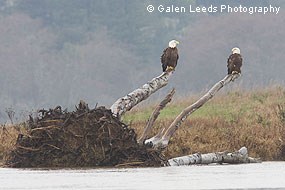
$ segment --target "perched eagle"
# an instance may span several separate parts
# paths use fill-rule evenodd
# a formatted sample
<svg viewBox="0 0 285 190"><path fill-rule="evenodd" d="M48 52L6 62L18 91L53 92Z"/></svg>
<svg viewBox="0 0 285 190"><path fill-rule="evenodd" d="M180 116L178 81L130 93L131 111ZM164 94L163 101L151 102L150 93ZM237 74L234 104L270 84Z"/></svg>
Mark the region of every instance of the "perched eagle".
<svg viewBox="0 0 285 190"><path fill-rule="evenodd" d="M229 57L227 63L228 70L228 74L232 74L233 72L240 73L241 73L241 69L242 63L243 60L241 55L240 53L240 49L236 47L232 49L232 53Z"/></svg>
<svg viewBox="0 0 285 190"><path fill-rule="evenodd" d="M163 72L171 70L175 70L179 56L178 54L178 50L176 46L180 43L179 42L175 40L171 40L169 43L169 47L168 47L164 50L162 55L161 58L162 68Z"/></svg>

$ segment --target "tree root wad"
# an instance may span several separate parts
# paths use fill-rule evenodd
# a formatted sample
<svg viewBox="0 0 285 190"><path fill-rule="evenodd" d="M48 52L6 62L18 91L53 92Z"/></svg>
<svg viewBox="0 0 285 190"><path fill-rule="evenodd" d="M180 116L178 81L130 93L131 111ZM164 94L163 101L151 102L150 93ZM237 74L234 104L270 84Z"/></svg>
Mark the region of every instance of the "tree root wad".
<svg viewBox="0 0 285 190"><path fill-rule="evenodd" d="M60 107L49 110L40 110L41 115L37 118L30 118L28 122L28 135L20 134L13 150L5 157L5 163L7 167L15 167L19 168L28 167L84 167L107 166L159 166L163 165L165 160L158 151L142 146L138 145L135 131L118 120L109 110L104 107L99 107L91 110L86 106L79 105L75 112L70 112L62 111Z"/></svg>

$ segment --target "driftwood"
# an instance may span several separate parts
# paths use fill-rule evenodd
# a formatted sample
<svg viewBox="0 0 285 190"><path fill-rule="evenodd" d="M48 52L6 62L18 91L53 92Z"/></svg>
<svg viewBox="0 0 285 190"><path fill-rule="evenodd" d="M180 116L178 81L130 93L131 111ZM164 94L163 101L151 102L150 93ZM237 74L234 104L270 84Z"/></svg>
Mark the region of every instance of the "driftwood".
<svg viewBox="0 0 285 190"><path fill-rule="evenodd" d="M130 110L139 103L144 100L148 98L150 95L154 93L161 88L167 85L169 79L173 72L174 71L170 71L168 72L164 72L164 73L148 82L141 87L137 89L125 96L117 100L110 108L113 114L119 118L126 112Z"/></svg>
<svg viewBox="0 0 285 190"><path fill-rule="evenodd" d="M168 128L166 131L164 129L157 135L145 141L145 144L149 144L155 148L163 148L167 147L168 144L170 139L178 128L179 128L182 123L188 116L201 107L209 100L223 87L238 78L241 75L238 73L235 73L228 75L223 79L214 85L206 94L193 104L183 110L176 118Z"/></svg>
<svg viewBox="0 0 285 190"><path fill-rule="evenodd" d="M19 134L16 142L13 148L5 157L4 161L6 167L11 167L24 168L31 167L35 168L58 167L86 167L109 166L160 166L164 164L166 160L160 152L145 146L139 146L136 139L136 133L112 114L112 112L104 107L98 107L93 109L89 109L87 104L80 103L76 110L72 112L62 111L61 107L48 110L42 110L38 117L32 118L28 121L26 134Z"/></svg>
<svg viewBox="0 0 285 190"><path fill-rule="evenodd" d="M143 143L147 137L147 136L151 130L155 121L158 117L160 113L161 110L171 101L173 96L175 92L175 91L174 87L167 95L159 104L152 113L151 117L150 117L144 130L142 136L138 139L138 143L140 144L144 144Z"/></svg>
<svg viewBox="0 0 285 190"><path fill-rule="evenodd" d="M232 153L226 152L228 151L222 152L204 154L196 153L191 155L180 157L174 158L167 161L166 166L178 166L189 165L206 164L217 163L221 164L225 163L230 164L254 163L260 163L261 161L262 160L256 158L252 158L248 156L248 152L246 147L242 147L240 150Z"/></svg>

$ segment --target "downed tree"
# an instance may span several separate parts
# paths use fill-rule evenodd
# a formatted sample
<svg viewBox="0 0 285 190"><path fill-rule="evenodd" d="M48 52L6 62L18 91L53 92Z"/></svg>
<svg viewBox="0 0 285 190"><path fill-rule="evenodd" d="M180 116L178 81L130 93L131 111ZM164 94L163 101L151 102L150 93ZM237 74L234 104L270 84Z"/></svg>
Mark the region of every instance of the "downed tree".
<svg viewBox="0 0 285 190"><path fill-rule="evenodd" d="M141 87L137 89L123 97L118 99L110 108L113 114L119 118L126 112L130 110L139 103L144 100L161 88L167 85L170 77L173 73L173 71L167 71L169 72L164 72L159 76L153 79L145 84Z"/></svg>
<svg viewBox="0 0 285 190"><path fill-rule="evenodd" d="M254 158L248 156L248 152L246 147L242 147L241 149L235 152L231 153L230 153L226 151L222 152L210 153L206 154L196 153L191 155L174 158L168 160L166 164L166 166L177 166L190 165L205 164L209 164L216 163L221 164L225 163L230 164L253 163L260 163L261 161L260 159Z"/></svg>
<svg viewBox="0 0 285 190"><path fill-rule="evenodd" d="M171 101L173 96L175 92L175 91L174 87L167 95L158 105L152 113L143 132L143 133L139 139L138 138L138 143L141 144L146 140L147 136L151 130L155 121L158 117L160 113L161 110Z"/></svg>
<svg viewBox="0 0 285 190"><path fill-rule="evenodd" d="M148 144L153 147L158 149L162 149L168 146L169 140L187 117L201 107L209 100L223 87L238 78L241 75L238 73L233 73L228 75L223 79L215 84L206 94L193 104L183 110L166 130L163 128L158 135L146 140L144 144Z"/></svg>

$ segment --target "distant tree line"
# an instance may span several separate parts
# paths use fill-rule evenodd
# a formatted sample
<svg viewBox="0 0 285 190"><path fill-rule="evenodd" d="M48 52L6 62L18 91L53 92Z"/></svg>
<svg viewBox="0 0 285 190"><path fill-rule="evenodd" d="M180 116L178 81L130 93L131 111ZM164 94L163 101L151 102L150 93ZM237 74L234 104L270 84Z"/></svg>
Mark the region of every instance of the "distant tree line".
<svg viewBox="0 0 285 190"><path fill-rule="evenodd" d="M283 12L278 15L265 15L221 14L210 15L151 13L146 12L146 6L150 4L157 6L162 3L166 6L171 5L174 1L136 0L110 0L106 1L80 0L7 0L0 2L0 87L2 91L0 95L0 120L5 121L5 109L11 107L15 109L17 113L52 107L59 105L73 109L75 104L81 99L86 100L91 106L97 104L109 106L118 98L161 73L160 56L163 50L168 44L169 40L174 38L182 42L179 46L180 57L177 69L171 81L175 84L178 94L192 93L199 92L216 80L225 73L226 60L232 46L240 46L244 58L243 75L240 80L240 85L249 87L284 82L282 61L285 56L279 51L284 49L284 29ZM205 7L210 1L185 0L186 1L175 1L175 6L186 6L190 3ZM267 1L252 0L247 1L259 6L269 3L283 4L279 1ZM196 83L197 79L204 74L208 76ZM224 1L211 1L211 3L221 3ZM226 1L233 4L237 1Z"/></svg>

